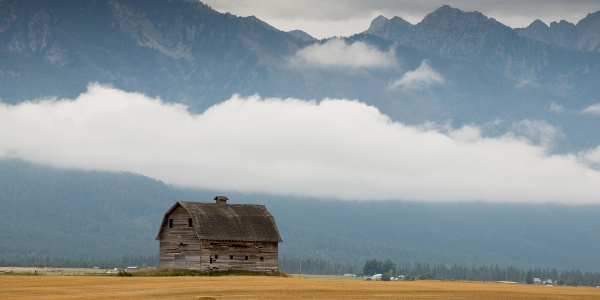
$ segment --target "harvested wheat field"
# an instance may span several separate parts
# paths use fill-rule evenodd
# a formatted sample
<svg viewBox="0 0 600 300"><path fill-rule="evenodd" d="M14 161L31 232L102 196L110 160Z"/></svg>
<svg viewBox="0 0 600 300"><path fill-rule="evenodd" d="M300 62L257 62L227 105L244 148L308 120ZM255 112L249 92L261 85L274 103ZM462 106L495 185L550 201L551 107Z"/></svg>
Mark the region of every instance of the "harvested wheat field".
<svg viewBox="0 0 600 300"><path fill-rule="evenodd" d="M507 299L600 299L600 288L578 287L541 286L514 284L445 281L422 281L394 282L318 279L270 277L141 277L93 276L14 276L0 276L0 298L5 299L329 299Z"/></svg>

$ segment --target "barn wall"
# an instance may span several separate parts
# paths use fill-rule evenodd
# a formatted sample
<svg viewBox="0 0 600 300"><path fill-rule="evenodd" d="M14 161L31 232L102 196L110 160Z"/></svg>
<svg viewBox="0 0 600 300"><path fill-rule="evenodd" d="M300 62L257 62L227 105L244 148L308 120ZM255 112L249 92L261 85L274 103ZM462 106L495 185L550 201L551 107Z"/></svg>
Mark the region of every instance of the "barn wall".
<svg viewBox="0 0 600 300"><path fill-rule="evenodd" d="M163 228L162 237L160 240L160 250L159 267L167 269L200 269L201 257L201 246L193 227L189 227L188 220L191 217L188 212L180 206L172 211L167 217L167 221ZM169 229L169 219L173 220L173 227Z"/></svg>
<svg viewBox="0 0 600 300"><path fill-rule="evenodd" d="M278 242L230 242L203 240L201 247L202 249L201 254L202 266L201 270L225 270L230 269L243 270L274 271L278 269Z"/></svg>

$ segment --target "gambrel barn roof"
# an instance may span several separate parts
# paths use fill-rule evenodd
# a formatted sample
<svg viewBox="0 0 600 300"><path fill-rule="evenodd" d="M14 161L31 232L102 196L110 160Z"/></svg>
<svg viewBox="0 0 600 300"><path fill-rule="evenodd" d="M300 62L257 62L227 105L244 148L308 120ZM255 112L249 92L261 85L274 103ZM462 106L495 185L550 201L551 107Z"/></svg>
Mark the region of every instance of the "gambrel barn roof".
<svg viewBox="0 0 600 300"><path fill-rule="evenodd" d="M156 237L157 240L161 240L163 228L167 225L169 214L175 209L180 206L190 214L195 232L200 240L236 241L245 242L282 242L273 216L269 213L264 205L244 204L225 204L198 202L191 202L179 201L172 206L165 214L159 231Z"/></svg>

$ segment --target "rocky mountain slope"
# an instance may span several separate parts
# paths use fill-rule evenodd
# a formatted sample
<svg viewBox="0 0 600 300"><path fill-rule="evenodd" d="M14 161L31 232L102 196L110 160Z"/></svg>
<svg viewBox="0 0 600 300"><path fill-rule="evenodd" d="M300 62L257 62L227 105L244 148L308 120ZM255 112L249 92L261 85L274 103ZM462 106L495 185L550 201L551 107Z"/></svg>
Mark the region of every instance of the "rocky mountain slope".
<svg viewBox="0 0 600 300"><path fill-rule="evenodd" d="M444 95L436 99L437 94L427 96L428 100L444 102L444 109L451 110L455 108L462 111L451 114L454 120L482 121L468 116L478 114L489 120L493 116L508 120L524 118L544 120L563 131L568 140L563 145L569 149L592 147L600 141L593 128L599 125L597 117L583 115L581 111L598 101L593 83L600 78L600 54L594 51L593 32L600 32L600 26L596 25L597 13L591 14L579 23L577 41L573 40L571 29L563 22L556 25L555 34L546 33L543 22L535 22L529 27L528 32L539 32L536 39L521 30L515 30L477 12L465 12L449 6L443 6L425 17L419 24L412 25L397 17L388 20L381 16L375 19L365 34L375 35L410 49L417 49L419 54L429 55L438 69L449 78L462 78L444 85ZM561 44L575 43L582 46L556 47ZM453 74L451 66L459 67L459 71ZM466 66L471 66L477 70L471 73ZM449 66L442 66L441 61L448 62ZM579 49L591 50L583 52Z"/></svg>
<svg viewBox="0 0 600 300"><path fill-rule="evenodd" d="M384 24L375 20L371 27L367 32L419 50L447 57L462 59L472 62L488 70L518 83L536 85L557 96L571 98L570 102L558 100L566 105L584 105L591 95L586 77L598 78L600 74L597 65L599 56L595 53L587 54L561 49L523 37L523 31L517 31L483 15L478 12L465 12L449 6L443 6L425 17L423 21L413 26L400 22L390 20ZM567 26L561 30L557 30L555 43L565 43L569 35ZM533 22L530 31L540 31L540 22ZM540 40L550 40L550 34L540 32ZM562 31L562 42L558 38ZM579 23L591 23L583 20ZM583 66L592 66L590 70Z"/></svg>
<svg viewBox="0 0 600 300"><path fill-rule="evenodd" d="M586 17L575 24L562 20L559 22L551 22L549 26L540 20L536 20L527 27L514 29L522 36L549 44L555 45L559 47L578 50L584 52L600 52L600 12L588 14Z"/></svg>
<svg viewBox="0 0 600 300"><path fill-rule="evenodd" d="M7 88L2 90L0 97L7 102L16 102L37 97L58 96L72 97L83 91L89 82L101 82L126 90L133 90L189 104L195 108L202 109L231 95L232 91L255 93L261 87L270 69L287 54L300 48L297 39L253 17L242 18L216 12L200 2L180 1L161 1L143 2L130 0L81 2L75 0L45 1L2 1L0 13L0 51L2 55L0 79Z"/></svg>
<svg viewBox="0 0 600 300"><path fill-rule="evenodd" d="M131 91L137 91L172 102L184 103L197 113L237 93L244 95L259 93L264 96L321 99L327 97L356 99L374 105L394 119L412 123L453 120L458 123L480 123L496 118L517 120L529 117L556 121L556 116L547 113L552 103L571 110L581 110L595 102L595 80L600 74L600 60L597 53L583 53L535 41L506 26L477 12L465 12L445 5L426 16L422 22L412 25L398 17L377 17L368 31L345 39L346 44L361 42L375 47L383 53L393 53L398 64L393 67L364 70L360 72L318 67L290 67L290 62L300 50L310 45L321 45L329 41L318 41L299 31L285 33L253 17L241 17L220 13L199 2L161 0L148 3L130 0L81 2L74 0L46 1L24 0L3 0L0 14L0 77L3 87L0 96L3 102L15 103L40 97L76 97L92 81ZM424 60L447 81L423 91L390 89L390 83L410 71L416 70ZM582 37L577 43L593 49L594 19L591 14L579 24Z"/></svg>

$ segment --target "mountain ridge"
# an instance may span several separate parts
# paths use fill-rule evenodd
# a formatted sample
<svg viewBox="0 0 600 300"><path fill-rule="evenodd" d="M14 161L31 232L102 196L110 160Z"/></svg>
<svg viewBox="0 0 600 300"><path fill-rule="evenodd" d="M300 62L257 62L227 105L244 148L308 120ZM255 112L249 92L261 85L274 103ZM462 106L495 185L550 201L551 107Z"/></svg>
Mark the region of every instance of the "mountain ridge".
<svg viewBox="0 0 600 300"><path fill-rule="evenodd" d="M222 77L240 92L247 90L251 83L238 73L265 73L282 55L299 48L295 38L253 17L242 18L216 12L201 2L175 1L158 1L142 5L138 1L123 0L107 2L92 2L87 5L78 5L78 1L62 0L47 4L37 1L5 1L6 13L2 18L7 21L0 32L0 42L8 46L4 50L29 60L33 63L45 65L80 79L80 83L66 94L73 96L83 91L89 82L105 82L122 89L139 91L154 96L163 96L196 106L201 110L215 103L215 99L205 104L196 102L204 102L201 91L205 94L221 94L221 98L229 97L231 93L220 93L217 88L223 85L217 77ZM27 91L24 87L25 82L18 81L23 75L23 67L17 66L10 71L18 76L5 76L7 80L16 79L18 84L7 85ZM200 88L193 88L190 82L208 72L216 75L206 77ZM26 99L51 96L43 93L30 94L19 97ZM63 97L51 84L42 87L57 96ZM158 64L158 69L148 65L149 60ZM278 41L267 45L258 41L269 42L270 38ZM15 97L0 95L5 101ZM144 74L154 74L150 78Z"/></svg>
<svg viewBox="0 0 600 300"><path fill-rule="evenodd" d="M280 31L255 17L239 17L226 13L218 13L200 2L175 1L158 1L152 5L141 6L134 1L123 0L78 7L73 0L61 0L43 6L34 0L20 2L6 1L0 35L0 42L7 46L0 49L23 63L17 67L6 62L2 64L7 71L0 75L10 88L0 93L0 98L12 103L39 97L55 96L63 97L59 91L69 89L68 96L74 96L84 91L89 82L107 83L122 89L141 92L187 104L195 111L200 111L236 93L305 98L323 98L343 94L331 88L316 89L307 82L301 81L282 82L280 78L295 77L295 71L286 67L286 61L309 42L318 42L314 39L302 40L293 34ZM544 68L544 62L555 60L555 55L578 56L574 53L552 54L555 50L520 40L512 29L478 12L464 12L446 5L427 15L420 23L413 25L398 17L380 19L380 25L366 30L363 34L372 34L426 53L435 53L443 57L464 59L516 81L546 80L537 84L562 97L586 98L576 93L586 87L556 88L573 85L560 76L574 72L570 68L556 71L547 79L535 69ZM24 64L63 73L66 80L80 81L76 84L45 84L47 80L38 80L40 88L25 88L25 77L40 75L23 73ZM347 96L369 102L388 97L385 93L372 92L362 98L358 92ZM527 65L519 61L532 57L540 62ZM386 76L377 75L381 85L390 80ZM146 66L148 61L156 62L157 67ZM527 48L538 49L525 54ZM48 92L32 93L36 90L48 90ZM123 55L124 48L132 55ZM94 10L98 16L89 17ZM301 91L293 94L285 91Z"/></svg>
<svg viewBox="0 0 600 300"><path fill-rule="evenodd" d="M568 49L573 49L585 52L600 52L600 25L600 11L594 13L590 13L575 24L562 20L558 22L554 21L550 23L550 27L540 20L535 21L527 27L514 29L522 36L545 43Z"/></svg>
<svg viewBox="0 0 600 300"><path fill-rule="evenodd" d="M486 71L514 82L515 94L499 97L504 101L511 98L522 104L529 102L526 109L515 106L513 112L524 110L532 113L531 118L546 119L564 129L567 136L575 136L575 129L568 125L575 121L557 120L564 118L564 115L538 115L533 117L534 111L541 113L554 103L570 110L579 110L594 103L596 97L592 91L591 79L600 77L599 67L597 65L600 54L593 52L583 52L572 49L562 48L523 36L522 33L485 16L478 12L467 12L448 6L444 6L425 16L423 21L406 29L400 29L390 32L385 28L386 24L379 25L380 30L372 30L368 33L392 40L398 44L417 49L422 52L438 55L442 57L468 61ZM530 95L523 98L516 94L528 91ZM548 93L544 98L536 98L543 93ZM593 147L595 141L586 147ZM534 21L534 26L541 24ZM454 98L447 93L447 98ZM496 103L497 99L488 101ZM537 105L535 99L539 99Z"/></svg>

